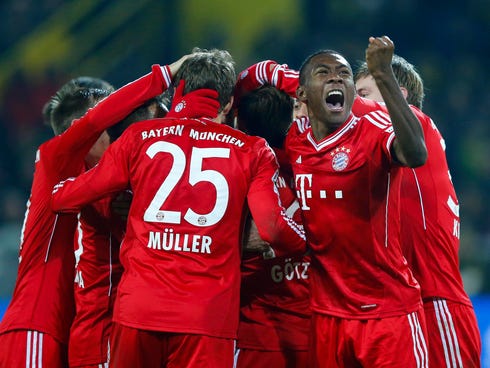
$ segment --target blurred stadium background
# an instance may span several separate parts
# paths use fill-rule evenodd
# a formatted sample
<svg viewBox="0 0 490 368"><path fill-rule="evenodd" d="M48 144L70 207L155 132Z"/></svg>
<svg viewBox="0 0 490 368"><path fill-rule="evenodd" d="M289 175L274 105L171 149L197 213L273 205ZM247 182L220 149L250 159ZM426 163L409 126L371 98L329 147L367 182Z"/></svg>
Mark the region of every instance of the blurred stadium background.
<svg viewBox="0 0 490 368"><path fill-rule="evenodd" d="M401 0L256 0L238 1L216 0L3 0L0 5L0 123L2 131L0 139L0 317L12 292L16 274L19 236L31 182L35 150L40 143L52 136L51 130L42 124L41 111L43 105L59 86L74 76L85 75L101 77L118 87L149 71L152 63L170 63L196 46L207 48L215 47L228 49L234 57L239 71L259 60L272 59L298 69L304 57L319 48L331 48L342 52L355 67L357 61L362 60L369 36L389 35L395 42L396 52L417 66L425 82L427 96L423 108L435 121L446 140L448 161L461 204L461 266L466 288L475 303L485 348L482 359L485 367L490 367L490 175L490 83L488 61L490 54L490 2L480 0L457 1Z"/></svg>

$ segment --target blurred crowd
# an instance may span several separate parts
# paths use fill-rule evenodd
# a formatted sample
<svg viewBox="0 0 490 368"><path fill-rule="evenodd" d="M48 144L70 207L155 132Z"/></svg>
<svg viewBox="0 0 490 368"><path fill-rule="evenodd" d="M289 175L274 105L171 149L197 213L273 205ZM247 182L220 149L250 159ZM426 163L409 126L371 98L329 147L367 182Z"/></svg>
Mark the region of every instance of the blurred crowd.
<svg viewBox="0 0 490 368"><path fill-rule="evenodd" d="M448 162L461 205L461 267L467 290L469 294L490 293L490 162L490 113L490 73L486 64L490 49L490 4L473 0L464 3L399 0L386 1L336 0L329 1L305 0L272 1L270 5L263 5L264 11L277 12L280 22L262 22L260 32L251 20L250 29L234 28L235 19L249 13L241 3L231 4L225 1L215 1L227 11L214 14L212 5L202 9L198 0L145 0L139 8L129 8L130 1L123 2L94 0L84 2L55 0L7 0L0 5L0 127L0 277L0 297L10 297L15 279L20 231L32 178L36 148L43 141L52 136L51 129L43 124L41 114L42 106L63 82L76 75L88 74L106 79L118 87L150 68L152 63L166 63L194 46L228 48L235 57L238 70L258 60L272 59L295 68L313 49L330 48L343 52L353 64L363 58L367 39L370 35L387 34L395 41L397 53L418 67L426 87L425 111L433 117L446 141ZM90 44L93 35L102 29L105 35L87 51L92 55L100 54L107 56L89 60L83 55L70 64L49 58L51 54L64 55L58 48L73 56L82 44ZM52 36L54 19L74 19L63 33L66 39ZM92 20L105 16L102 28L95 27ZM45 42L45 48L39 50L35 46ZM249 1L249 6L261 2ZM79 41L69 43L70 37ZM91 27L83 26L91 20ZM50 35L54 42L46 41Z"/></svg>

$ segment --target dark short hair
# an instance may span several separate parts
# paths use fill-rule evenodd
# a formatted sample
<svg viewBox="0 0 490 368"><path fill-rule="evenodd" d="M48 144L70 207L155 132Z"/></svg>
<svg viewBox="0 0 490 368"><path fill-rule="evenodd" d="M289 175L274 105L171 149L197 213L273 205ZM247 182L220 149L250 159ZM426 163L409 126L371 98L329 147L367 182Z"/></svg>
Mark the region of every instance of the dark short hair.
<svg viewBox="0 0 490 368"><path fill-rule="evenodd" d="M265 85L248 93L240 98L237 107L237 118L240 128L245 130L249 134L259 136L265 139L273 147L281 148L288 129L292 121L294 102L292 98L286 93L270 85Z"/></svg>
<svg viewBox="0 0 490 368"><path fill-rule="evenodd" d="M174 86L177 86L181 79L185 80L184 94L188 93L194 90L206 88L213 89L218 92L218 97L221 107L220 112L230 100L234 90L236 78L235 68L233 59L229 53L225 50L214 49L208 50L204 49L194 48L192 57L184 61L173 79Z"/></svg>
<svg viewBox="0 0 490 368"><path fill-rule="evenodd" d="M44 106L42 113L44 122L51 126L56 135L63 133L72 124L73 120L79 118L85 114L88 109L92 107L99 101L114 91L114 87L107 82L98 78L88 77L83 76L71 80L64 84L49 100Z"/></svg>
<svg viewBox="0 0 490 368"><path fill-rule="evenodd" d="M338 55L342 56L342 54L334 50L328 49L323 49L315 52L307 57L303 62L300 67L299 72L299 83L300 85L304 85L306 81L306 74L307 70L309 67L312 59L317 56L320 55L324 54L331 55Z"/></svg>
<svg viewBox="0 0 490 368"><path fill-rule="evenodd" d="M400 86L406 88L408 93L407 98L407 102L421 109L423 105L423 101L425 97L423 81L413 64L410 63L402 57L397 55L393 55L391 63L394 75L399 85ZM367 67L367 63L364 61L359 63L354 76L354 80L356 81L361 78L364 78L371 75Z"/></svg>

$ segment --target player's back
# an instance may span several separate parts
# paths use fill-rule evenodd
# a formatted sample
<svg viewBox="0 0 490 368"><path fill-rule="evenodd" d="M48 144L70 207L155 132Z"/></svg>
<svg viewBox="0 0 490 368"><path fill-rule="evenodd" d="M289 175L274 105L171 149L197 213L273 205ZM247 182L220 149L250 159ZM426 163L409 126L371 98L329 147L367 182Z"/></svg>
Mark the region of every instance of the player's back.
<svg viewBox="0 0 490 368"><path fill-rule="evenodd" d="M115 150L108 149L111 155L118 156L117 147L126 150L127 168L134 197L128 219L127 233L121 249L121 262L127 271L123 276L115 309L115 319L123 324L144 329L204 334L229 338L235 337L238 320L240 236L243 220L245 199L250 192L263 190L257 183L273 187L278 168L274 154L263 139L249 136L230 127L207 120L181 119L175 120L163 118L136 124L125 132Z"/></svg>
<svg viewBox="0 0 490 368"><path fill-rule="evenodd" d="M411 106L412 111L417 117L424 131L425 141L429 155L425 164L415 169L403 168L400 200L403 211L404 221L401 222L402 250L416 278L420 283L423 298L438 296L470 305L469 299L463 288L463 283L459 270L459 203L451 180L445 153L444 140L433 121L418 108ZM374 101L359 97L355 101L353 109L356 114L361 116L377 109L386 110L386 105Z"/></svg>
<svg viewBox="0 0 490 368"><path fill-rule="evenodd" d="M424 132L427 149L429 154L426 164L416 169L405 169L402 182L401 193L401 199L406 221L402 222L402 249L421 286L423 298L440 297L470 305L469 299L463 288L463 283L459 269L459 203L451 179L445 153L444 139L431 119L416 108L412 108L422 125Z"/></svg>

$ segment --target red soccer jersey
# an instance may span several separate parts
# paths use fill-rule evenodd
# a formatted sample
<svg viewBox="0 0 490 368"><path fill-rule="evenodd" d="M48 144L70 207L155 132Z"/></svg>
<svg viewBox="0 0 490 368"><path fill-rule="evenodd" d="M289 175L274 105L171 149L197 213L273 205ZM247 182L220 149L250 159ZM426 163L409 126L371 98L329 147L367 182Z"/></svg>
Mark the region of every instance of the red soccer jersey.
<svg viewBox="0 0 490 368"><path fill-rule="evenodd" d="M123 270L119 260L119 250L125 229L125 223L110 211L111 197L106 197L81 208L75 239L75 294L76 314L70 331L69 348L69 366L82 366L95 365L107 361L108 355L108 344L112 321L112 315L117 288Z"/></svg>
<svg viewBox="0 0 490 368"><path fill-rule="evenodd" d="M310 280L312 299L312 309L317 312L345 318L379 318L406 314L416 311L421 305L419 285L414 278L402 254L399 240L400 232L399 194L401 178L401 168L394 164L390 152L394 134L388 115L379 110L360 118L351 115L337 131L318 142L313 136L306 118L295 121L288 134L286 145L295 176L296 188L301 207L308 243L312 250L310 273Z"/></svg>
<svg viewBox="0 0 490 368"><path fill-rule="evenodd" d="M451 179L445 153L445 145L444 140L433 121L416 107L410 106L420 122L424 132L425 142L428 152L428 158L424 165L415 169L403 168L401 191L401 205L403 209L403 215L401 224L402 250L415 276L421 287L422 298L439 297L469 305L472 305L465 291L459 268L459 235L460 230L459 215L459 203ZM362 98L356 98L353 109L354 114L360 116L379 108L387 110L384 104Z"/></svg>
<svg viewBox="0 0 490 368"><path fill-rule="evenodd" d="M242 257L242 278L240 300L240 320L238 334L237 347L242 348L274 351L287 350L308 350L308 337L310 330L310 307L308 279L309 257L301 255L286 257L277 257L268 259L266 254L246 253ZM292 187L293 183L289 165L282 150L275 149L280 165L280 175L278 181L278 187L281 201L286 208L288 214L300 223L301 219L298 202Z"/></svg>
<svg viewBox="0 0 490 368"><path fill-rule="evenodd" d="M459 267L459 238L460 234L459 203L451 180L446 158L444 140L432 120L416 108L412 107L423 127L428 155L427 162L421 167L414 169L404 169L401 191L401 199L403 208L402 235L402 248L413 271L416 278L420 284L423 298L439 297L469 305L471 303L464 289Z"/></svg>
<svg viewBox="0 0 490 368"><path fill-rule="evenodd" d="M118 90L88 111L86 115L76 121L67 131L42 144L37 150L34 177L21 235L18 275L12 299L0 324L0 333L20 329L36 330L49 334L62 343L68 343L68 336L74 313L73 288L74 261L73 248L73 239L76 223L76 216L69 214L54 214L50 206L52 187L62 179L81 173L84 167L84 158L103 131L108 127L119 121L148 99L162 93L170 83L169 67L161 68L155 65L151 73Z"/></svg>
<svg viewBox="0 0 490 368"><path fill-rule="evenodd" d="M133 192L133 199L129 214L126 235L121 248L120 258L125 270L120 283L114 313L114 321L126 326L147 330L200 334L235 339L238 322L240 271L240 236L246 198L262 238L272 244L285 244L286 239L291 250L304 251L304 235L297 225L286 217L280 206L275 183L277 176L277 164L274 154L263 139L249 136L232 128L206 120L163 118L136 124L127 129L119 139L110 146L96 167L74 180L68 180L55 188L53 195L53 209L67 211L74 210L99 197L125 189L129 184Z"/></svg>

